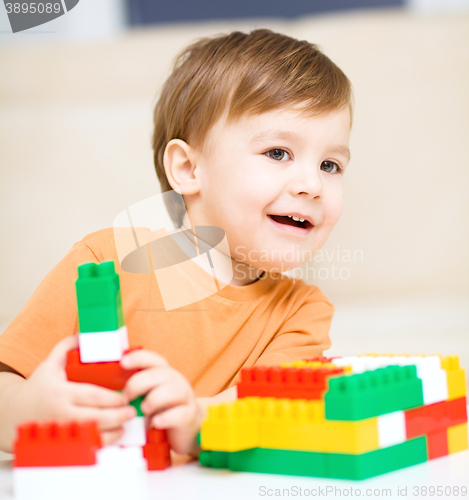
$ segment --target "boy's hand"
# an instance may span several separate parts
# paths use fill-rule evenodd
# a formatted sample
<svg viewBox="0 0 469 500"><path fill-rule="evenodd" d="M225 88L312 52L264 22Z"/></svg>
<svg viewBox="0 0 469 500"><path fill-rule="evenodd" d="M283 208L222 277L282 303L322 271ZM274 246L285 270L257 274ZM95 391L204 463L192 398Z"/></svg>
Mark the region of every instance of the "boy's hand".
<svg viewBox="0 0 469 500"><path fill-rule="evenodd" d="M196 438L199 429L202 412L201 408L198 404L191 385L183 375L169 365L165 358L149 350L140 349L125 355L121 361L121 366L126 369L139 368L143 370L131 376L123 390L129 401L146 394L141 406L142 412L151 418L151 426L161 429L167 429L168 439L172 449L178 453L187 454L197 454L198 449Z"/></svg>
<svg viewBox="0 0 469 500"><path fill-rule="evenodd" d="M10 425L14 426L27 421L49 421L53 420L61 422L73 420L81 421L88 420L96 420L101 433L102 445L112 444L123 434L123 423L136 415L135 409L131 405L127 406L128 401L124 394L92 384L67 381L65 369L68 350L78 347L78 336L74 335L63 339L55 345L49 355L36 369L27 380L13 386L6 396L4 401L12 418Z"/></svg>

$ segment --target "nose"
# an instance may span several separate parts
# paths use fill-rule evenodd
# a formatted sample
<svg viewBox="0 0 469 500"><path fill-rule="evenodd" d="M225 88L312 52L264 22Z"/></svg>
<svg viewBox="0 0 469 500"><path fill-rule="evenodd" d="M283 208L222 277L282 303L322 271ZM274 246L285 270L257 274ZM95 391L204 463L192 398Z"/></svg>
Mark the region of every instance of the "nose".
<svg viewBox="0 0 469 500"><path fill-rule="evenodd" d="M299 195L313 199L321 199L323 195L323 185L319 169L314 169L309 165L304 168L299 168L294 172L292 172L292 178L289 184L289 191L292 196L299 196Z"/></svg>

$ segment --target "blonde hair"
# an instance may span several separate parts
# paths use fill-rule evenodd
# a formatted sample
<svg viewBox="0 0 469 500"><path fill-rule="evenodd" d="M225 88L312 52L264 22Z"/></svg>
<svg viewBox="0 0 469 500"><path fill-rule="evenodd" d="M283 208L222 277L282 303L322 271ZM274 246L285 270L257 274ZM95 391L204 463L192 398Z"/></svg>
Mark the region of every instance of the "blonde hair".
<svg viewBox="0 0 469 500"><path fill-rule="evenodd" d="M183 50L176 58L172 72L164 84L154 111L154 129L152 141L155 169L163 192L172 190L165 173L163 158L167 142L176 138L183 140L199 151L205 151L206 138L212 126L226 113L228 124L245 115L256 115L277 109L299 105L304 106L302 113L313 116L349 107L352 119L353 103L352 85L346 76L316 45L265 29L257 29L248 34L237 31L212 37L201 38ZM183 203L172 202L168 208L171 218L180 227L184 212Z"/></svg>

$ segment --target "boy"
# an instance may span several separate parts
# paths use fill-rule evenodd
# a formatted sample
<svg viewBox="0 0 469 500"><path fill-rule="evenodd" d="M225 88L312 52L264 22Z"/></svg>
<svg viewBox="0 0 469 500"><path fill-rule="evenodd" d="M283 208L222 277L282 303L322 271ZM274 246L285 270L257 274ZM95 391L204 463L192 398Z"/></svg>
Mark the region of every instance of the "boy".
<svg viewBox="0 0 469 500"><path fill-rule="evenodd" d="M204 226L223 228L230 248L222 257L230 263L233 278L226 284L219 276L218 291L188 306L166 311L154 274L134 274L121 269L111 228L86 235L45 278L21 312L0 337L0 449L11 451L16 425L25 420L97 419L105 445L116 441L122 432L122 423L135 415L128 402L139 395L146 394L142 409L151 419L151 426L168 429L170 443L175 452L198 454L195 438L207 402L235 398L235 386L241 368L286 362L318 355L331 346L328 334L334 308L318 288L280 274L308 260L323 245L342 211L342 174L350 159L348 147L352 113L352 94L350 81L316 46L261 28L248 34L239 32L198 40L180 55L156 105L153 143L155 164L162 192L173 190L183 196L185 206L171 206L171 217L181 229ZM130 378L122 395L94 385L67 382L64 370L67 350L76 347L77 315L74 285L77 265L114 259L120 277L125 319L131 345L144 347L123 357L123 367L143 369Z"/></svg>

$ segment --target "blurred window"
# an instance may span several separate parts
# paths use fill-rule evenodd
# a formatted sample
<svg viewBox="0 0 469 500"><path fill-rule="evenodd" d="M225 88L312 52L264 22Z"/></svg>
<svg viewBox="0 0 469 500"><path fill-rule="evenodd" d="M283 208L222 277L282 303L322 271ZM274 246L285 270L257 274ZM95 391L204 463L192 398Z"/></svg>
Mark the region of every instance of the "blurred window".
<svg viewBox="0 0 469 500"><path fill-rule="evenodd" d="M301 16L334 11L386 7L404 6L406 0L277 0L240 0L236 1L216 0L127 0L131 25L144 25L158 23L185 21L263 17L270 18L293 18Z"/></svg>

